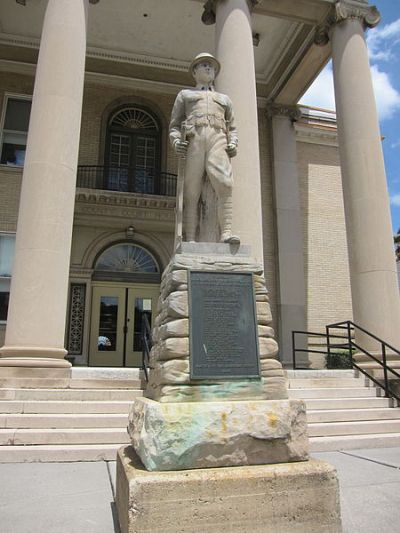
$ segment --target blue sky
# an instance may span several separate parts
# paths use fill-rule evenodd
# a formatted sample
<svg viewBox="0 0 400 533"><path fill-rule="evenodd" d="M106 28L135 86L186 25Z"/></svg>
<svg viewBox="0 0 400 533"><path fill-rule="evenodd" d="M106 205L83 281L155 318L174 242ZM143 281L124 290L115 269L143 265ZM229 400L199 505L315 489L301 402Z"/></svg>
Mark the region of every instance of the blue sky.
<svg viewBox="0 0 400 533"><path fill-rule="evenodd" d="M371 68L382 134L385 138L383 142L384 151L394 234L400 229L400 0L376 0L370 4L376 5L380 12L382 17L380 24L374 29L368 30L366 34L370 55ZM331 109L335 109L331 63L329 64L303 97L300 102L309 105Z"/></svg>

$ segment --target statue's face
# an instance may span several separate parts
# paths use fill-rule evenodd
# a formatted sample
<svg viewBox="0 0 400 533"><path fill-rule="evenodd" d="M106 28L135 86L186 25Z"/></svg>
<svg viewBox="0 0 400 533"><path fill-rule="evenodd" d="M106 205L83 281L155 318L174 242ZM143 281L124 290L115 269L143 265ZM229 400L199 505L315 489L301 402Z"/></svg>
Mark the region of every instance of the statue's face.
<svg viewBox="0 0 400 533"><path fill-rule="evenodd" d="M197 83L203 84L207 84L214 81L215 77L215 69L212 63L207 61L203 61L197 65L194 70L194 77Z"/></svg>

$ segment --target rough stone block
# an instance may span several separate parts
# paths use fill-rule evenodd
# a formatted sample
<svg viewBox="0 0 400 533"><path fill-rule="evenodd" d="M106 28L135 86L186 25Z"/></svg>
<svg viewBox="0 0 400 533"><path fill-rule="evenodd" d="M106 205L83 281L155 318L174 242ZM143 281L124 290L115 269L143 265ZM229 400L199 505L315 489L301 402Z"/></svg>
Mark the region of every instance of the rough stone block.
<svg viewBox="0 0 400 533"><path fill-rule="evenodd" d="M183 291L175 291L169 295L164 304L167 311L168 316L175 318L188 318L188 293Z"/></svg>
<svg viewBox="0 0 400 533"><path fill-rule="evenodd" d="M259 345L260 359L267 358L274 358L277 356L279 349L277 342L272 338L264 337L260 337L259 340Z"/></svg>
<svg viewBox="0 0 400 533"><path fill-rule="evenodd" d="M272 316L270 307L269 303L265 302L256 302L257 316L257 320L258 324L263 325L270 325L272 321Z"/></svg>
<svg viewBox="0 0 400 533"><path fill-rule="evenodd" d="M185 357L189 357L189 338L185 337L180 338L178 337L175 338L171 337L159 343L154 352L157 353L157 358L160 360L166 360Z"/></svg>
<svg viewBox="0 0 400 533"><path fill-rule="evenodd" d="M169 322L165 324L160 327L159 336L160 339L165 339L169 337L189 337L189 323L188 319L178 319Z"/></svg>
<svg viewBox="0 0 400 533"><path fill-rule="evenodd" d="M299 463L205 469L169 472L146 472L131 446L120 448L117 458L116 503L122 533L219 533L225 531L240 533L341 533L341 527L338 480L334 467L325 462L314 460Z"/></svg>
<svg viewBox="0 0 400 533"><path fill-rule="evenodd" d="M276 463L283 462L299 461L308 459L308 442L305 403L300 400L262 401L203 402L173 403L167 404L153 401L146 398L138 398L133 405L129 417L128 430L133 446L147 470L173 470Z"/></svg>
<svg viewBox="0 0 400 533"><path fill-rule="evenodd" d="M273 338L275 335L274 329L268 326L260 325L259 324L257 328L258 332L258 336L261 337L269 337Z"/></svg>

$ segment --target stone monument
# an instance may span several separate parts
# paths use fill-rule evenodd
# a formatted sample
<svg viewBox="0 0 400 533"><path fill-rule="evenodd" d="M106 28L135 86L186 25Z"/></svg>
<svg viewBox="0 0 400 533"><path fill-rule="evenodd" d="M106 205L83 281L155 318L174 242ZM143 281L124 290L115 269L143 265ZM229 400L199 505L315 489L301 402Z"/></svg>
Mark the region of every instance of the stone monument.
<svg viewBox="0 0 400 533"><path fill-rule="evenodd" d="M309 460L305 403L300 400L289 400L285 375L281 364L277 359L278 347L271 324L272 318L262 265L252 259L250 247L240 243L240 238L232 234L232 198L233 176L230 158L236 154L238 139L230 97L214 91L214 79L221 67L213 56L204 53L196 56L190 68L197 87L179 92L172 112L170 138L174 149L181 158L177 205L177 233L175 253L163 274L156 317L154 322L149 381L144 397L136 400L131 410L128 429L133 445L119 450L117 465L117 505L122 532L207 531L292 531L341 532L337 481L334 469L322 462ZM200 212L201 190L209 182L217 205L218 225L215 242L196 242L202 222ZM182 237L182 205L184 242Z"/></svg>

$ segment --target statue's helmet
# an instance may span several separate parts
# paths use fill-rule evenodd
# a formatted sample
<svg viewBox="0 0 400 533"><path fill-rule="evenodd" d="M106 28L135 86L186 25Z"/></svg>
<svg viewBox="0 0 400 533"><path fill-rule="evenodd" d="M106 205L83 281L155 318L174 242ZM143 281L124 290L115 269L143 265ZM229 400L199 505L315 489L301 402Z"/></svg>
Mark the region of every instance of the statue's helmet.
<svg viewBox="0 0 400 533"><path fill-rule="evenodd" d="M204 62L208 62L212 64L214 66L215 72L215 76L217 76L221 68L221 66L218 60L212 55L210 53L202 52L195 57L191 64L189 68L189 70L193 77L194 77L194 73L195 67L199 64Z"/></svg>

